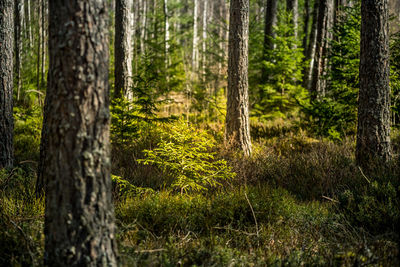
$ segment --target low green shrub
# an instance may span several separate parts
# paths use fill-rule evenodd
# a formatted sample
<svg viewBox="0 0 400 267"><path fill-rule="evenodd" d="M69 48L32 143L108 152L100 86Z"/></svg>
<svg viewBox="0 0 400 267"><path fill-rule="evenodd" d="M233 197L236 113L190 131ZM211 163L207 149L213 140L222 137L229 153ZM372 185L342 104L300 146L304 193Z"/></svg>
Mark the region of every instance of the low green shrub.
<svg viewBox="0 0 400 267"><path fill-rule="evenodd" d="M146 165L154 165L160 168L168 177L172 177L172 182L170 186L174 189L178 189L182 193L192 191L205 191L211 188L221 186L222 182L231 180L235 175L227 164L225 160L219 160L214 157L216 153L212 151L216 144L214 138L205 131L189 126L182 120L177 123L169 125L169 127L165 127L161 134L161 139L156 148L149 150L144 150L145 158L138 161Z"/></svg>

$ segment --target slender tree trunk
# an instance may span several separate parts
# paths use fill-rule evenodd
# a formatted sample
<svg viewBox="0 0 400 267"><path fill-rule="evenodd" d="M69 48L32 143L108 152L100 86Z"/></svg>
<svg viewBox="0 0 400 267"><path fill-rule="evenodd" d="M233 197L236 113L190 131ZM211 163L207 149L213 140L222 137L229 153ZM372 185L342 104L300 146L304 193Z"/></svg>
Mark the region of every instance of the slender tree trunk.
<svg viewBox="0 0 400 267"><path fill-rule="evenodd" d="M116 249L113 207L111 199L111 190L109 144L109 103L108 66L109 62L107 1L61 1L50 1L50 36L49 48L50 58L47 110L48 146L45 158L46 166L44 171L46 196L45 219L45 265L50 266L116 266Z"/></svg>
<svg viewBox="0 0 400 267"><path fill-rule="evenodd" d="M310 34L309 41L305 58L306 62L309 62L308 66L305 68L304 72L303 81L303 85L306 89L311 90L311 81L312 79L315 56L316 49L317 31L318 19L319 1L315 1L314 3L312 17L312 21Z"/></svg>
<svg viewBox="0 0 400 267"><path fill-rule="evenodd" d="M228 78L228 92L227 103L226 126L226 141L231 145L243 151L245 156L251 155L251 141L250 134L249 111L248 78L248 51L249 17L249 0L230 0L230 7L229 42Z"/></svg>
<svg viewBox="0 0 400 267"><path fill-rule="evenodd" d="M169 28L170 28L169 24L168 9L168 0L164 0L163 11L164 9L164 14L165 32L164 40L165 46L165 67L168 68L168 61L169 49L170 33Z"/></svg>
<svg viewBox="0 0 400 267"><path fill-rule="evenodd" d="M31 16L31 1L29 0L27 0L27 17L26 21L29 41L29 46L31 49L33 42L32 33Z"/></svg>
<svg viewBox="0 0 400 267"><path fill-rule="evenodd" d="M143 55L145 54L145 50L146 32L147 12L147 0L140 0L142 4L141 3L142 13L141 27L140 42L141 54Z"/></svg>
<svg viewBox="0 0 400 267"><path fill-rule="evenodd" d="M14 17L14 5L12 0L0 0L0 77L0 169L5 168L11 168L13 165L13 130L14 126L13 119L13 51Z"/></svg>
<svg viewBox="0 0 400 267"><path fill-rule="evenodd" d="M194 72L198 70L198 25L197 21L198 17L198 11L199 7L198 2L200 0L194 0L194 13L193 18L194 22L193 27L193 39L192 58L192 69Z"/></svg>
<svg viewBox="0 0 400 267"><path fill-rule="evenodd" d="M310 0L305 0L304 5L304 25L303 32L304 34L302 44L303 52L305 59L307 55L307 48L308 50L307 42L309 38L309 26L311 9L310 8Z"/></svg>
<svg viewBox="0 0 400 267"><path fill-rule="evenodd" d="M331 37L329 30L332 24L332 20L333 0L321 0L319 4L318 19L317 33L315 58L313 66L312 80L310 89L311 93L311 99L314 100L325 95L325 87L326 85L323 77L326 71L326 57L328 50L328 41Z"/></svg>
<svg viewBox="0 0 400 267"><path fill-rule="evenodd" d="M370 160L380 159L387 162L391 157L390 138L390 103L389 70L389 43L388 22L389 18L388 11L388 0L363 0L361 10L362 17L361 30L360 73L360 87L359 96L358 119L356 158L359 165L363 167L367 167Z"/></svg>
<svg viewBox="0 0 400 267"><path fill-rule="evenodd" d="M268 51L274 49L272 40L275 36L274 27L276 27L277 23L277 17L278 9L277 0L268 0L267 2L267 6L265 10L265 15L264 36L264 42L263 49L264 57L263 57L265 61L268 60L267 55ZM262 69L262 78L263 82L266 82L268 78L268 74L264 66Z"/></svg>
<svg viewBox="0 0 400 267"><path fill-rule="evenodd" d="M41 55L42 35L42 22L41 18L42 14L41 5L41 1L45 1L43 0L39 0L37 4L38 25L37 40L37 67L36 65L37 71L37 78L36 76L37 82L37 90L40 90L41 88L40 84L41 70Z"/></svg>
<svg viewBox="0 0 400 267"><path fill-rule="evenodd" d="M206 54L206 50L207 32L207 27L208 5L208 0L204 0L203 12L202 39L202 70L203 78L204 82L206 78L206 58L207 58Z"/></svg>
<svg viewBox="0 0 400 267"><path fill-rule="evenodd" d="M17 100L21 99L20 98L21 86L21 60L22 42L21 37L22 29L23 5L23 1L19 0L14 0L15 5L14 9L15 13L14 28L14 34L15 40L14 38L15 64L15 73L14 71L17 88Z"/></svg>
<svg viewBox="0 0 400 267"><path fill-rule="evenodd" d="M291 13L292 15L292 21L291 19L294 29L294 37L297 41L298 31L298 0L287 0L287 11ZM293 47L294 48L298 47L294 44Z"/></svg>
<svg viewBox="0 0 400 267"><path fill-rule="evenodd" d="M131 0L116 0L115 19L115 80L114 97L119 98L127 96L129 99L129 94L132 84L132 64L131 41L132 41L131 34L131 13L130 15Z"/></svg>

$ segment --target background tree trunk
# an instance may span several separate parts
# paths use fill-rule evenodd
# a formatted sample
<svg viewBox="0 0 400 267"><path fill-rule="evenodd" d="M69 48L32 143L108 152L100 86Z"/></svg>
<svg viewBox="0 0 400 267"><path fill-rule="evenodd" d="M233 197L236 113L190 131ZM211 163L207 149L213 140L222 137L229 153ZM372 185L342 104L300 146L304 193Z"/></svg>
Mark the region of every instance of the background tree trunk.
<svg viewBox="0 0 400 267"><path fill-rule="evenodd" d="M193 41L192 60L192 69L194 72L198 70L198 60L199 56L198 45L198 22L197 24L198 16L198 12L199 6L198 1L200 0L194 0L194 13L193 18L194 22L193 27Z"/></svg>
<svg viewBox="0 0 400 267"><path fill-rule="evenodd" d="M297 39L298 33L298 0L287 0L287 11L291 13L292 15L292 19L291 21L293 25L294 29L294 35L295 39ZM296 45L294 45L294 48L296 48Z"/></svg>
<svg viewBox="0 0 400 267"><path fill-rule="evenodd" d="M309 62L308 66L306 66L304 73L303 81L303 85L306 89L310 90L311 88L311 81L313 73L314 62L315 58L316 47L317 33L318 17L319 5L319 1L315 1L314 3L312 17L312 21L310 34L309 41L307 49L307 52L305 56L305 60Z"/></svg>
<svg viewBox="0 0 400 267"><path fill-rule="evenodd" d="M131 88L132 84L132 57L131 40L132 42L131 33L131 0L116 0L115 21L115 78L114 97L119 98L127 95L129 99L129 92Z"/></svg>
<svg viewBox="0 0 400 267"><path fill-rule="evenodd" d="M0 169L5 168L11 168L13 165L13 92L13 50L14 18L13 20L14 12L14 4L12 0L0 0Z"/></svg>
<svg viewBox="0 0 400 267"><path fill-rule="evenodd" d="M249 111L248 80L248 54L249 20L249 0L231 0L230 5L229 43L228 68L228 90L227 103L226 126L226 141L233 146L242 150L245 156L251 155L251 141L250 134Z"/></svg>
<svg viewBox="0 0 400 267"><path fill-rule="evenodd" d="M378 158L384 161L389 160L391 156L390 141L390 98L389 75L389 45L388 22L388 0L363 0L361 11L362 16L361 31L360 72L360 87L359 96L358 119L356 157L357 161L361 166L366 167L369 161Z"/></svg>
<svg viewBox="0 0 400 267"><path fill-rule="evenodd" d="M15 72L14 72L17 89L17 100L21 99L20 98L21 86L21 61L22 41L21 37L22 30L23 8L23 1L19 0L14 0L15 5L14 9L15 13L14 22L14 40L15 68Z"/></svg>
<svg viewBox="0 0 400 267"><path fill-rule="evenodd" d="M264 43L263 47L264 51L263 50L264 56L264 60L267 60L267 55L268 51L273 49L273 42L271 42L271 39L273 39L275 35L274 31L274 27L276 27L277 23L277 15L278 11L277 4L277 0L268 0L267 2L267 6L265 10L265 15L264 36ZM263 82L266 82L268 78L268 74L264 66L262 69L262 78Z"/></svg>
<svg viewBox="0 0 400 267"><path fill-rule="evenodd" d="M46 197L45 218L45 264L49 266L116 266L116 246L114 230L114 218L111 191L109 145L109 103L108 66L109 62L107 1L75 1L50 1L49 41L50 61L47 108L48 146L45 157L45 169L44 173Z"/></svg>

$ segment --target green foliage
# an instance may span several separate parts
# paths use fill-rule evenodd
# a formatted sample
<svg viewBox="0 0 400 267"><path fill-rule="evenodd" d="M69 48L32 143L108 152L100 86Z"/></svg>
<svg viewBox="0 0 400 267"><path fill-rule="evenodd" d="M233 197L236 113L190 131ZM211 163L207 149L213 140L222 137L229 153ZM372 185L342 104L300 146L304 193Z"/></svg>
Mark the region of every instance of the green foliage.
<svg viewBox="0 0 400 267"><path fill-rule="evenodd" d="M268 51L266 57L269 59L263 63L267 74L268 72L268 81L263 81L267 83L259 84L262 97L258 103L254 105L253 115L262 120L266 120L278 118L292 118L299 109L298 101L303 100L307 97L307 91L301 86L302 74L302 65L303 55L300 42L294 36L294 28L291 22L291 16L285 12L282 12L276 28L276 37L271 40L275 47L273 50Z"/></svg>
<svg viewBox="0 0 400 267"><path fill-rule="evenodd" d="M42 115L38 107L24 109L19 107L14 107L14 154L16 162L27 161L25 160L36 161L39 159L39 152L41 132L42 122Z"/></svg>
<svg viewBox="0 0 400 267"><path fill-rule="evenodd" d="M359 190L346 190L339 196L340 204L339 206L352 224L363 227L371 233L378 234L384 234L390 232L395 232L400 218L399 200L400 188L395 186L390 182L383 182L373 181L368 183L368 186L363 191Z"/></svg>
<svg viewBox="0 0 400 267"><path fill-rule="evenodd" d="M308 105L302 106L309 122L309 126L317 135L329 137L332 140L341 140L344 136L354 134L356 130L357 108L357 100L359 84L360 33L361 23L360 5L358 4L353 7L343 7L343 12L338 18L337 22L332 30L335 38L329 41L330 47L329 53L327 57L329 66L327 76L322 78L327 80L326 94L323 98L315 100Z"/></svg>
<svg viewBox="0 0 400 267"><path fill-rule="evenodd" d="M144 194L151 194L155 191L150 188L144 188L135 186L128 181L119 176L114 175L110 175L113 182L117 184L119 192L119 196L120 195L124 197L133 196Z"/></svg>
<svg viewBox="0 0 400 267"><path fill-rule="evenodd" d="M234 173L232 173L225 160L219 160L215 159L215 153L211 152L215 145L215 139L205 131L189 127L185 122L181 121L179 123L172 125L163 132L161 140L155 149L145 151L146 158L139 161L146 165L152 164L157 166L174 178L174 180L171 186L176 189L180 189L181 193L191 191L204 191L211 187L215 187L220 186L222 181L229 181L234 177Z"/></svg>

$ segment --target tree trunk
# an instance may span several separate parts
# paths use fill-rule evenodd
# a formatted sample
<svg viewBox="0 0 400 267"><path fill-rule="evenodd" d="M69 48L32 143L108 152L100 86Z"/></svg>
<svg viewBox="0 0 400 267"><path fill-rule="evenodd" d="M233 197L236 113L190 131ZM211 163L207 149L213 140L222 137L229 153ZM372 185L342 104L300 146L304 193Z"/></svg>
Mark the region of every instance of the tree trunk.
<svg viewBox="0 0 400 267"><path fill-rule="evenodd" d="M311 81L313 73L313 69L315 57L316 48L317 32L318 19L319 1L315 1L314 3L312 17L312 22L309 41L305 58L305 60L309 62L308 66L305 68L304 72L303 81L303 85L306 89L311 90Z"/></svg>
<svg viewBox="0 0 400 267"><path fill-rule="evenodd" d="M310 92L311 90L311 99L314 100L325 95L325 82L323 78L325 74L326 70L326 57L328 49L328 41L331 37L330 31L329 31L332 24L333 16L332 12L333 10L333 0L321 0L319 4L318 19L317 33L316 46L315 58L314 60L312 78Z"/></svg>
<svg viewBox="0 0 400 267"><path fill-rule="evenodd" d="M170 35L169 26L168 7L168 0L164 0L163 8L164 14L165 32L164 38L165 48L165 64L166 70L168 67L168 63L169 47Z"/></svg>
<svg viewBox="0 0 400 267"><path fill-rule="evenodd" d="M388 0L363 0L361 10L362 17L361 30L360 73L360 87L359 96L358 119L356 154L357 161L360 166L367 167L370 160L380 159L387 162L391 157L390 140L390 98L389 75L389 61L388 4Z"/></svg>
<svg viewBox="0 0 400 267"><path fill-rule="evenodd" d="M208 20L207 19L208 15L207 11L208 7L208 0L204 0L203 12L202 39L202 72L204 83L206 79L206 58L207 60L206 51L207 31L207 24Z"/></svg>
<svg viewBox="0 0 400 267"><path fill-rule="evenodd" d="M111 197L110 162L109 151L109 103L108 66L109 62L107 1L60 1L49 1L49 37L50 64L47 97L47 120L48 138L44 172L46 196L45 217L45 266L116 266L116 249L113 208Z"/></svg>
<svg viewBox="0 0 400 267"><path fill-rule="evenodd" d="M268 0L267 2L267 6L265 10L265 15L264 36L264 40L263 51L264 55L263 57L265 61L268 60L267 55L268 51L273 49L274 47L273 43L271 40L276 37L275 36L274 27L276 27L277 23L277 15L278 11L277 0ZM262 67L262 78L263 82L266 82L268 78L268 74L266 71L265 67Z"/></svg>
<svg viewBox="0 0 400 267"><path fill-rule="evenodd" d="M14 37L15 65L15 73L14 71L17 88L17 100L21 99L20 98L21 84L21 56L22 46L21 35L22 31L23 5L23 1L19 0L14 0L15 5L14 9L15 13L14 30Z"/></svg>
<svg viewBox="0 0 400 267"><path fill-rule="evenodd" d="M131 0L116 0L115 7L115 53L115 80L114 97L117 98L125 97L125 95L129 99L132 83L132 57L131 40L132 42L131 33L131 15L130 10L131 4Z"/></svg>
<svg viewBox="0 0 400 267"><path fill-rule="evenodd" d="M198 17L198 8L199 10L198 0L194 0L194 13L193 18L194 22L193 27L193 34L192 61L192 68L193 72L197 71L198 69L198 58L199 54L198 49L198 25L197 21Z"/></svg>
<svg viewBox="0 0 400 267"><path fill-rule="evenodd" d="M13 165L13 91L13 36L14 32L13 30L14 24L14 5L12 0L0 0L0 77L0 169L5 168L11 168Z"/></svg>
<svg viewBox="0 0 400 267"><path fill-rule="evenodd" d="M303 30L304 34L302 44L303 52L305 59L307 55L307 48L308 50L307 42L309 38L309 30L310 14L311 10L310 9L310 0L305 0L304 5L304 26Z"/></svg>
<svg viewBox="0 0 400 267"><path fill-rule="evenodd" d="M291 21L293 25L294 31L294 37L297 41L298 31L298 0L287 0L287 11L291 13L292 17ZM296 48L296 45L294 45L294 48Z"/></svg>
<svg viewBox="0 0 400 267"><path fill-rule="evenodd" d="M251 141L250 134L249 111L248 78L248 54L249 20L249 0L230 0L230 7L229 41L228 70L228 90L227 103L226 126L226 140L230 145L243 151L245 156L251 155Z"/></svg>

